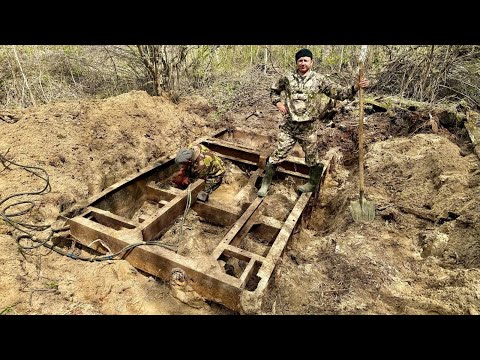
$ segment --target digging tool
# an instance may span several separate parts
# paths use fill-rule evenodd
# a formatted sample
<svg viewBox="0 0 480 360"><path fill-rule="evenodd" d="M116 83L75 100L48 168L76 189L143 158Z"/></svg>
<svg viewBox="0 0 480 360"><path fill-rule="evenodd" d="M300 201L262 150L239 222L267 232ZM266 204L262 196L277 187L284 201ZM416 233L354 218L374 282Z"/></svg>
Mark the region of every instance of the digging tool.
<svg viewBox="0 0 480 360"><path fill-rule="evenodd" d="M364 160L363 137L363 120L364 110L363 97L364 93L363 88L359 88L359 107L360 111L358 132L359 154L359 201L352 201L350 205L352 216L355 222L369 222L373 220L375 216L375 206L374 202L366 200L364 196L364 168L363 164ZM367 45L363 45L360 53L359 81L364 78L364 66L367 50Z"/></svg>

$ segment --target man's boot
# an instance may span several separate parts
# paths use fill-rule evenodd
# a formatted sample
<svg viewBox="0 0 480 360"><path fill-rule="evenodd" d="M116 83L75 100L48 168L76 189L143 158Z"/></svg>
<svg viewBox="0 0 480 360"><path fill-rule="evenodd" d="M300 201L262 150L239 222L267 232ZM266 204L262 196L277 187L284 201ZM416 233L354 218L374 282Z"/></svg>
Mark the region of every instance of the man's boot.
<svg viewBox="0 0 480 360"><path fill-rule="evenodd" d="M311 192L315 189L318 184L319 183L323 168L323 164L319 164L314 166L310 168L309 175L309 182L303 185L297 187L297 191L301 192L299 193L304 193Z"/></svg>
<svg viewBox="0 0 480 360"><path fill-rule="evenodd" d="M268 190L271 184L272 180L274 174L276 169L276 165L267 162L265 170L265 174L263 177L261 187L260 189L257 193L258 196L262 197L266 196Z"/></svg>

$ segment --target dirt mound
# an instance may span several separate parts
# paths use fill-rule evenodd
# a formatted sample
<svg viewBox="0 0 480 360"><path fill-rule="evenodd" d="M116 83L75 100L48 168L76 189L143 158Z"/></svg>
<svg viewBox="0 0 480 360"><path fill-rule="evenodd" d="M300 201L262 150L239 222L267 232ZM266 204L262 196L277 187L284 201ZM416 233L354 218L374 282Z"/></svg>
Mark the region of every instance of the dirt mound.
<svg viewBox="0 0 480 360"><path fill-rule="evenodd" d="M370 146L366 159L366 195L377 204L377 216L373 222L365 225L354 223L349 210L349 201L358 199L356 174L348 178L348 172L341 164L337 164L333 173L328 177L322 192L322 205L307 225L292 239L281 266L277 269L274 284L264 309L268 312L291 314L303 313L360 314L475 314L480 311L479 272L478 268L480 228L478 219L480 200L478 158L473 154L463 157L457 145L437 135L423 134L408 138L400 138L376 142Z"/></svg>
<svg viewBox="0 0 480 360"><path fill-rule="evenodd" d="M180 105L176 105L160 97L152 97L141 91L134 91L104 100L74 101L54 103L18 112L16 123L0 122L1 153L16 163L43 168L48 174L52 192L33 199L38 203L25 220L29 223L51 224L61 212L75 203L81 202L112 184L165 156L173 154L177 148L212 132L204 119ZM21 255L12 236L12 228L2 221L0 225L0 252L3 264L0 279L0 309L8 313L51 314L72 313L76 314L189 313L211 313L213 309L194 309L169 296L169 288L162 282L140 274L125 261L94 263L74 261L43 248L35 251L33 255ZM0 199L16 193L38 191L45 185L39 178L15 166L10 166L11 170L3 170L0 179ZM14 197L11 202L22 200Z"/></svg>
<svg viewBox="0 0 480 360"><path fill-rule="evenodd" d="M478 171L478 158L473 154L464 157L459 147L445 138L439 136L422 134L409 138L373 144L367 161L368 171L371 176L372 197L378 195L380 207L386 209L381 217L395 221L399 211L424 220L433 230L426 229L420 235L419 241L424 248L423 254L428 256L436 245L431 242L439 241L447 251L445 255L466 266L471 267L480 265L480 232L479 219L480 171ZM381 198L386 194L388 198ZM428 240L433 236L434 240Z"/></svg>
<svg viewBox="0 0 480 360"><path fill-rule="evenodd" d="M152 97L141 91L135 91L104 100L90 101L74 101L47 105L26 111L17 123L0 126L0 135L2 139L2 154L10 148L10 155L17 163L45 168L50 177L52 192L46 197L47 202L52 203L52 197L58 198L57 202L61 207L96 194L125 176L166 155L209 131L204 119L188 112L159 97ZM3 189L13 192L17 190L15 182L12 178ZM11 173L16 179L19 174Z"/></svg>

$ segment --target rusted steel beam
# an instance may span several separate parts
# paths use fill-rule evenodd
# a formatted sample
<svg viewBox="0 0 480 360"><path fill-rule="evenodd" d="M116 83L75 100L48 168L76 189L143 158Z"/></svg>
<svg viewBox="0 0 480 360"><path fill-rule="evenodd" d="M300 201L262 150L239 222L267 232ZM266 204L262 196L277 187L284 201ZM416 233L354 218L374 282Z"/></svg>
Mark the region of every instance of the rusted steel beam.
<svg viewBox="0 0 480 360"><path fill-rule="evenodd" d="M294 228L298 221L301 215L303 210L311 197L312 193L303 193L296 202L294 207L290 213L281 229L272 246L267 257L268 261L276 262L281 255L292 233Z"/></svg>
<svg viewBox="0 0 480 360"><path fill-rule="evenodd" d="M181 256L170 250L157 246L140 245L129 251L124 258L133 266L154 276L159 277L168 281L173 268L180 268L188 275L188 282L196 292L205 298L224 305L233 310L240 311L239 300L241 290L241 280L223 273L219 266L212 262L198 261ZM71 220L71 234L82 244L86 246L91 242L97 239L102 239L113 252L118 251L129 245L137 243L142 240L131 236L135 231L122 231L118 232L84 218L77 218ZM97 243L91 246L101 253L106 253L102 246Z"/></svg>
<svg viewBox="0 0 480 360"><path fill-rule="evenodd" d="M224 130L210 136L212 138L217 138L228 141L232 139L235 140L248 140L259 143L263 144L273 142L273 137L247 131L241 128L237 127L229 131L225 128Z"/></svg>
<svg viewBox="0 0 480 360"><path fill-rule="evenodd" d="M222 254L224 254L238 259L247 262L251 260L249 259L254 259L262 263L266 260L266 258L260 255L251 252L247 250L242 249L235 246L229 245L224 245L223 248Z"/></svg>
<svg viewBox="0 0 480 360"><path fill-rule="evenodd" d="M238 208L231 207L225 204L218 203L213 200L209 200L207 203L197 202L191 207L198 215L215 224L226 226L231 226L239 219L242 213ZM283 224L282 222L270 217L258 216L250 230L250 232L262 239L272 242L279 232Z"/></svg>
<svg viewBox="0 0 480 360"><path fill-rule="evenodd" d="M134 267L169 281L172 269L181 268L187 275L189 283L198 294L208 299L222 304L234 310L249 312L263 295L277 262L287 243L312 193L300 195L285 223L258 214L258 209L264 198L257 197L252 203L245 202L240 209L210 200L204 203L195 201L197 195L205 186L204 180L198 180L191 185L191 208L199 215L214 223L228 226L232 226L212 254L199 261L184 257L162 247L141 245L129 251L124 256ZM128 245L153 239L184 212L187 201L187 191L170 187L165 189L157 187L153 181L165 179L175 171L173 156L163 160L162 164L155 164L113 185L91 200L90 206L95 206L74 219L69 219L71 235L84 245L103 253L105 249L101 243L93 241L100 239L112 252L116 252ZM213 137L200 139L195 143L203 143L223 157L259 167L249 181L249 186L255 186L258 178L264 172L260 169L268 157L265 151L261 153L248 147L228 142L229 138L247 141L259 141L261 135L248 133L241 130L220 129ZM270 250L265 257L237 247L249 232L270 243ZM310 168L294 157L288 157L280 165L277 172L304 178ZM217 261L223 254L247 262L247 266L239 278L227 274ZM156 201L160 207L154 216L144 218L140 224L128 218L144 201ZM246 187L236 199L241 201L248 192ZM269 143L271 138L264 138L261 143ZM126 210L130 201L133 208ZM255 284L256 289L249 288Z"/></svg>
<svg viewBox="0 0 480 360"><path fill-rule="evenodd" d="M219 138L223 136L231 130L225 127L223 128L221 128L215 132L210 135L209 137Z"/></svg>
<svg viewBox="0 0 480 360"><path fill-rule="evenodd" d="M92 207L87 208L89 211L85 217L92 215L100 223L107 226L118 230L119 229L124 228L128 229L132 229L136 228L138 224L130 220L104 210Z"/></svg>
<svg viewBox="0 0 480 360"><path fill-rule="evenodd" d="M261 215L256 218L257 222L251 227L250 232L260 238L266 240L270 243L273 243L274 238L275 239L284 223L279 221L274 218Z"/></svg>
<svg viewBox="0 0 480 360"><path fill-rule="evenodd" d="M143 241L140 231L136 229L126 230L127 229L117 230L83 217L78 216L69 220L70 230L70 234L82 244L93 249L94 250L102 252L102 247L99 243L94 244L90 244L98 239L103 240L109 247L112 251L114 253L121 250L123 246L118 244L117 239L121 236L129 236L129 241L138 242Z"/></svg>
<svg viewBox="0 0 480 360"><path fill-rule="evenodd" d="M309 179L308 171L307 170L307 174L302 173L293 171L287 170L281 168L277 168L277 171L278 173L287 175L304 179ZM282 166L283 162L280 166Z"/></svg>
<svg viewBox="0 0 480 360"><path fill-rule="evenodd" d="M310 168L303 162L299 162L297 159L292 156L288 155L285 160L278 164L279 167L292 172L293 173L288 173L291 175L295 175L295 173L299 173L301 174L308 175L309 173Z"/></svg>
<svg viewBox="0 0 480 360"><path fill-rule="evenodd" d="M271 152L267 153L261 153L259 157L258 163L258 167L262 169L265 169L268 158L271 154Z"/></svg>
<svg viewBox="0 0 480 360"><path fill-rule="evenodd" d="M261 266L257 274L260 279L255 290L251 292L246 291L241 294L240 300L242 309L247 312L258 312L260 309L262 299L265 291L277 262L285 248L290 237L300 217L312 194L313 193L303 193L299 198L286 220Z"/></svg>
<svg viewBox="0 0 480 360"><path fill-rule="evenodd" d="M235 223L239 219L242 214L240 209L224 204L215 201L211 199L206 202L195 202L191 208L200 216L215 224L229 226Z"/></svg>
<svg viewBox="0 0 480 360"><path fill-rule="evenodd" d="M232 239L229 243L230 245L238 247L244 238L247 236L251 229L254 224L258 223L258 221L256 218L256 216L252 216L242 227Z"/></svg>
<svg viewBox="0 0 480 360"><path fill-rule="evenodd" d="M225 245L228 245L247 222L256 210L263 200L265 198L257 197L252 203L249 207L237 221L235 224L224 237L215 250L213 251L212 256L215 260L218 259L223 251Z"/></svg>
<svg viewBox="0 0 480 360"><path fill-rule="evenodd" d="M237 207L231 206L211 199L206 202L195 202L191 208L201 217L215 224L226 226L232 225L239 219L243 212ZM273 218L260 216L259 220L256 221L253 226L251 232L266 240L272 240L278 233L282 225L283 224ZM147 187L147 199L164 203L164 200L158 200L161 199L172 199L183 191L172 187L165 189L157 188L150 184Z"/></svg>
<svg viewBox="0 0 480 360"><path fill-rule="evenodd" d="M114 184L106 188L100 193L96 194L89 198L85 202L87 206L93 206L102 200L106 197L112 195L112 193L116 192L128 186L133 182L152 175L164 169L171 167L174 163L174 155L166 157L163 157L153 164L148 166L143 169L128 176ZM61 213L60 216L66 218L71 217L71 211L78 211L75 206L74 208L70 208Z"/></svg>
<svg viewBox="0 0 480 360"><path fill-rule="evenodd" d="M165 228L173 222L175 218L182 214L185 210L187 202L187 192L186 190L181 194L177 195L176 197L169 201L169 203L161 208L159 210L152 221L143 223L142 224L141 230L143 238L146 241L153 239ZM204 189L205 185L205 181L202 179L197 179L191 186L191 203L195 202L198 193Z"/></svg>
<svg viewBox="0 0 480 360"><path fill-rule="evenodd" d="M209 138L201 142L211 150L223 155L229 156L235 158L246 160L254 164L258 164L260 157L260 153L254 150L227 142L219 139L213 139Z"/></svg>
<svg viewBox="0 0 480 360"><path fill-rule="evenodd" d="M145 187L146 191L146 199L158 202L162 201L170 201L179 195L183 195L183 194L180 189L180 193L170 191L174 189L164 189L163 189L155 187L154 184L150 183Z"/></svg>
<svg viewBox="0 0 480 360"><path fill-rule="evenodd" d="M242 161L260 167L264 166L266 159L264 154L254 150L236 145L233 145L225 141L214 139L208 139L202 142L212 150L231 160ZM304 163L300 162L291 156L287 156L287 158L279 164L279 169L276 170L292 176L298 176L297 174L309 175L309 167ZM305 176L301 176L299 177L305 178Z"/></svg>
<svg viewBox="0 0 480 360"><path fill-rule="evenodd" d="M241 285L240 286L241 288L245 288L246 285L253 274L254 270L255 270L254 266L256 262L256 260L252 258L248 263L247 266L242 274L240 278Z"/></svg>
<svg viewBox="0 0 480 360"><path fill-rule="evenodd" d="M254 189L254 185L252 186L250 182L251 178L248 183L243 187L240 190L233 198L232 201L233 204L237 205L249 195Z"/></svg>

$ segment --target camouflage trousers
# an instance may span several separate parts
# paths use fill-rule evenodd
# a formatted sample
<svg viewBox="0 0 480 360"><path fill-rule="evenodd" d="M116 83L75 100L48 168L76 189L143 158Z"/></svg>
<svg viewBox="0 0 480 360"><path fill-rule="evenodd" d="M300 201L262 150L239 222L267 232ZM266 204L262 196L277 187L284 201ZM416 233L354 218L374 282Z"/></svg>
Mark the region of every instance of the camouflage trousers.
<svg viewBox="0 0 480 360"><path fill-rule="evenodd" d="M298 122L287 120L280 127L280 132L278 138L278 144L276 149L269 158L269 162L273 164L278 164L286 157L297 141L299 143L305 153L305 163L310 167L319 164L317 147L317 126L316 121L313 120L304 122Z"/></svg>
<svg viewBox="0 0 480 360"><path fill-rule="evenodd" d="M205 186L204 191L208 193L209 194L211 193L218 188L221 184L223 180L224 174L221 174L221 175L213 177L207 177L205 180Z"/></svg>

